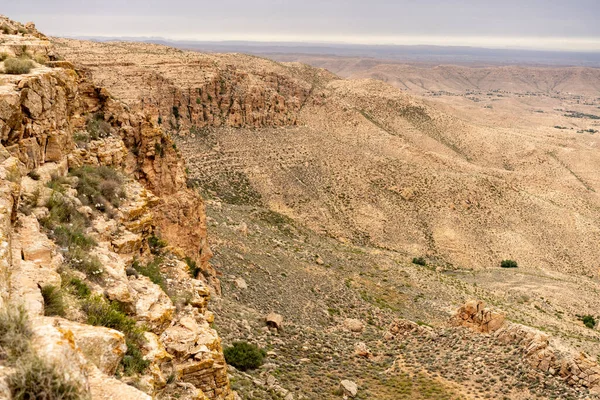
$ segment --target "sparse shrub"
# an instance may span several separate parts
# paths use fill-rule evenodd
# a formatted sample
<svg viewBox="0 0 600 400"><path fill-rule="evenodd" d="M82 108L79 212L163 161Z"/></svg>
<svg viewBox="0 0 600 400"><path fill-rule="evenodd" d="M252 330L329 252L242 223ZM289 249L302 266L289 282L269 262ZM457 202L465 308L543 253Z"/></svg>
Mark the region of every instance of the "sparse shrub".
<svg viewBox="0 0 600 400"><path fill-rule="evenodd" d="M34 65L33 65L32 61L24 58L15 58L11 57L4 60L4 70L6 74L13 74L15 75L26 74L30 72Z"/></svg>
<svg viewBox="0 0 600 400"><path fill-rule="evenodd" d="M88 119L86 126L86 129L90 136L91 140L96 140L110 136L112 128L110 124L104 120L104 115L101 113L97 113Z"/></svg>
<svg viewBox="0 0 600 400"><path fill-rule="evenodd" d="M32 179L32 180L37 181L41 178L39 173L37 171L33 170L26 175Z"/></svg>
<svg viewBox="0 0 600 400"><path fill-rule="evenodd" d="M200 269L195 261L189 257L185 257L185 261L189 268L189 272L192 278L197 278L198 274L200 271Z"/></svg>
<svg viewBox="0 0 600 400"><path fill-rule="evenodd" d="M71 248L69 249L79 248L83 250L89 250L97 245L94 239L88 236L80 229L72 225L60 225L54 228L52 235L57 244Z"/></svg>
<svg viewBox="0 0 600 400"><path fill-rule="evenodd" d="M180 118L180 115L178 106L173 106L172 108L172 112L175 118L178 119Z"/></svg>
<svg viewBox="0 0 600 400"><path fill-rule="evenodd" d="M18 364L15 373L9 375L7 382L14 400L30 400L34 399L55 400L78 400L86 398L85 394L79 385L74 382L65 379L64 375L60 373L56 367L35 356L31 357Z"/></svg>
<svg viewBox="0 0 600 400"><path fill-rule="evenodd" d="M73 139L78 147L83 148L91 141L91 138L89 132L85 131L79 131L73 134Z"/></svg>
<svg viewBox="0 0 600 400"><path fill-rule="evenodd" d="M426 260L422 257L415 257L414 259L413 257L412 263L418 265L422 266L426 266L427 264Z"/></svg>
<svg viewBox="0 0 600 400"><path fill-rule="evenodd" d="M49 316L59 316L64 317L66 313L62 293L58 287L51 285L46 285L41 288L41 293L44 300L44 315Z"/></svg>
<svg viewBox="0 0 600 400"><path fill-rule="evenodd" d="M6 60L9 56L9 54L5 52L0 52L0 61L2 61Z"/></svg>
<svg viewBox="0 0 600 400"><path fill-rule="evenodd" d="M164 157L164 149L161 143L155 143L154 148L155 146L155 153L159 155L160 157Z"/></svg>
<svg viewBox="0 0 600 400"><path fill-rule="evenodd" d="M111 207L119 207L121 198L126 196L122 186L122 179L115 169L105 166L83 166L70 171L70 175L78 177L78 180L75 188L77 191L79 200L84 204L97 209L102 212L108 211Z"/></svg>
<svg viewBox="0 0 600 400"><path fill-rule="evenodd" d="M502 269L503 268L517 268L518 266L517 262L513 260L502 260L500 265Z"/></svg>
<svg viewBox="0 0 600 400"><path fill-rule="evenodd" d="M46 65L46 64L49 60L49 58L47 56L39 54L35 54L33 58L35 62L41 65Z"/></svg>
<svg viewBox="0 0 600 400"><path fill-rule="evenodd" d="M124 333L126 339L127 351L121 363L125 374L130 375L137 373L142 373L148 367L149 362L143 358L140 348L144 340L143 335L144 329L136 325L136 321L125 314L117 303L105 301L101 296L94 296L89 298L83 303L82 308L87 316L87 323L96 326L102 326L120 331Z"/></svg>
<svg viewBox="0 0 600 400"><path fill-rule="evenodd" d="M263 363L266 352L255 345L245 342L239 341L233 343L233 345L224 349L224 355L227 363L235 367L240 370L245 371L249 369L255 369L261 366Z"/></svg>
<svg viewBox="0 0 600 400"><path fill-rule="evenodd" d="M594 317L591 315L583 315L585 316L581 316L580 319L587 328L594 329L596 325L596 321Z"/></svg>
<svg viewBox="0 0 600 400"><path fill-rule="evenodd" d="M151 250L152 254L159 254L163 248L167 246L167 243L154 234L152 234L148 239L148 244Z"/></svg>
<svg viewBox="0 0 600 400"><path fill-rule="evenodd" d="M10 362L13 362L29 351L30 341L32 333L26 311L21 307L6 307L0 311L0 360L6 359Z"/></svg>
<svg viewBox="0 0 600 400"><path fill-rule="evenodd" d="M89 287L86 283L75 277L72 277L67 284L67 288L80 299L86 299L91 295L91 291Z"/></svg>
<svg viewBox="0 0 600 400"><path fill-rule="evenodd" d="M145 276L149 278L152 282L158 285L166 292L166 284L160 270L160 267L163 262L163 257L156 257L149 263L145 265L140 264L137 260L133 261L132 268L140 274Z"/></svg>
<svg viewBox="0 0 600 400"><path fill-rule="evenodd" d="M89 251L85 250L80 247L73 247L65 254L68 265L74 269L83 272L90 278L97 278L104 273L100 260L95 256L90 254Z"/></svg>
<svg viewBox="0 0 600 400"><path fill-rule="evenodd" d="M25 310L21 307L6 307L0 311L0 360L7 361L5 362L15 370L6 377L5 381L13 400L31 400L35 399L52 400L76 400L88 398L79 385L66 379L64 375L53 365L38 357L34 352L31 346L32 330Z"/></svg>

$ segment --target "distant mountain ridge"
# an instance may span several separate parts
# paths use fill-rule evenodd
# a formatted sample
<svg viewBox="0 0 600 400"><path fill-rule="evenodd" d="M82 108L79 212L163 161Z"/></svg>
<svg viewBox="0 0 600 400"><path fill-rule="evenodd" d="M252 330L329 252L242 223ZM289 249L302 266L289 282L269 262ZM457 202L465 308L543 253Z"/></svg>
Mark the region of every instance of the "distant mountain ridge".
<svg viewBox="0 0 600 400"><path fill-rule="evenodd" d="M547 51L520 49L499 49L462 46L410 45L373 45L330 43L270 42L236 41L211 41L177 40L159 37L116 37L94 36L78 36L73 39L89 40L102 42L117 41L127 41L160 44L187 50L222 53L231 52L280 57L291 54L314 55L323 55L343 57L358 57L410 62L468 64L519 65L543 65L600 67L600 53L588 52Z"/></svg>

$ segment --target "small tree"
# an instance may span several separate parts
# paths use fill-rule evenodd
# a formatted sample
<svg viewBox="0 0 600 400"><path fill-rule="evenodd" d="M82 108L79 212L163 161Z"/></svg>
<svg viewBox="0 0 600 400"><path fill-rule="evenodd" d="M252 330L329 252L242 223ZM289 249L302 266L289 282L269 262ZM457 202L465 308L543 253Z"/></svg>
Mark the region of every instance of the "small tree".
<svg viewBox="0 0 600 400"><path fill-rule="evenodd" d="M422 257L414 258L413 257L412 263L418 265L422 266L426 266L427 265L426 260Z"/></svg>
<svg viewBox="0 0 600 400"><path fill-rule="evenodd" d="M243 371L250 369L255 369L259 367L263 364L263 360L266 355L265 351L250 343L238 341L233 343L233 345L224 349L224 355L227 363Z"/></svg>
<svg viewBox="0 0 600 400"><path fill-rule="evenodd" d="M500 266L503 268L517 268L518 266L517 262L513 260L502 260Z"/></svg>
<svg viewBox="0 0 600 400"><path fill-rule="evenodd" d="M595 318L591 315L585 315L581 317L580 318L580 319L587 328L594 329L595 325L596 327L596 322Z"/></svg>

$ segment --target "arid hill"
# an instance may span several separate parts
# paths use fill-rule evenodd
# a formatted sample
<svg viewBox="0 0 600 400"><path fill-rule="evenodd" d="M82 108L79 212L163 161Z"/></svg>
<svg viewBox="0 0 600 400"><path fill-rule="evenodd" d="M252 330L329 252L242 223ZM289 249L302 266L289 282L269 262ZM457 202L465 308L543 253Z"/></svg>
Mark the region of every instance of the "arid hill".
<svg viewBox="0 0 600 400"><path fill-rule="evenodd" d="M506 66L466 65L445 65L410 63L380 59L324 56L295 54L279 54L268 56L281 62L302 62L320 68L324 68L342 77L357 79L371 78L384 81L401 89L417 93L437 92L442 91L457 93L463 93L467 91L483 91L496 90L512 92L555 93L559 92L598 97L600 96L600 68L546 66L542 67L511 65Z"/></svg>
<svg viewBox="0 0 600 400"><path fill-rule="evenodd" d="M597 99L586 95L552 91L529 93L527 85L504 89L409 93L374 79L342 79L326 70L297 63L280 63L241 54L204 54L139 43L102 43L53 39L62 57L90 68L95 83L107 87L134 110L147 112L175 142L188 165L188 186L195 187L206 196L208 230L215 269L220 272L223 295L212 302L216 326L226 345L240 339L270 350L264 368L246 373L230 368L233 389L247 399L336 399L353 394L340 381L350 379L358 384L357 399L373 399L596 398L600 380L597 325L589 326L600 306L596 244L600 236L598 211ZM283 316L283 326L266 328L264 316L275 311ZM499 268L502 259L516 259L519 268ZM490 308L469 299L486 300Z"/></svg>
<svg viewBox="0 0 600 400"><path fill-rule="evenodd" d="M570 118L551 108L543 115L529 108L509 121L482 106L475 113L462 107L415 97L375 80L342 80L324 71L297 64L281 64L251 56L207 54L179 51L154 45L126 43L99 43L58 40L57 45L64 55L91 68L97 83L110 89L131 106L152 112L166 130L177 134L180 148L187 160L191 176L207 187L249 191L232 195L251 198L289 216L322 233L343 240L426 256L442 264L471 268L495 268L504 257L518 259L524 268L553 270L595 276L600 252L592 243L600 238L599 199L597 136L553 127L580 123L579 129L593 129L595 120ZM568 101L551 98L549 102L564 103ZM544 125L531 118L546 118Z"/></svg>

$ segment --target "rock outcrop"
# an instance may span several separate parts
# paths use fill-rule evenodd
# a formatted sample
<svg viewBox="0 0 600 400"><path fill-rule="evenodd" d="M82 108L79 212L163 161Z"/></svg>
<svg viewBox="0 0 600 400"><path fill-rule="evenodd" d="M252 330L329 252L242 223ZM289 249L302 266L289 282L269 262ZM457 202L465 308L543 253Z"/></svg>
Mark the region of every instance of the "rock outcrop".
<svg viewBox="0 0 600 400"><path fill-rule="evenodd" d="M498 312L485 307L485 303L481 301L471 300L461 306L452 320L457 325L465 326L482 333L493 333L503 326L505 319L504 314Z"/></svg>
<svg viewBox="0 0 600 400"><path fill-rule="evenodd" d="M181 51L157 45L150 45L154 50L152 54L158 57L152 65L148 65L148 58L141 56L140 50L144 47L134 43L123 43L117 48L111 48L113 62L109 68L118 70L121 77L128 81L129 85L123 85L106 73L106 60L102 54L106 49L107 44L54 39L61 47L61 53L68 58L76 58L94 73L95 79L102 82L114 93L134 109L149 113L167 129L178 132L197 131L205 128L228 127L246 127L257 128L269 126L284 126L296 124L298 113L311 92L312 86L289 75L289 70L282 65L279 71L273 71L267 67L270 63L260 58L238 54L234 55L212 55ZM241 57L253 67L241 69L237 65Z"/></svg>
<svg viewBox="0 0 600 400"><path fill-rule="evenodd" d="M209 261L211 253L208 247L203 200L196 192L187 188L185 166L170 139L153 123L150 115L136 112L112 98L108 91L93 84L88 71L74 68L69 62L55 61L52 44L30 24L25 26L1 17L0 24L5 26L0 50L16 56L19 49L28 49L34 68L26 75L0 75L0 308L20 303L25 308L33 327L33 346L39 357L48 360L95 399L128 398L151 398L168 389L167 378L172 373L175 381L189 386L198 398L232 399L234 395L230 388L219 336L209 325L214 318L207 308L211 284L218 292L219 283ZM123 369L123 360L140 356L137 389L109 376ZM65 317L48 317L52 290L59 291L69 298L68 304L59 303L57 313ZM0 361L0 391L5 376L13 372ZM98 313L113 313L111 319L100 314L94 319L89 316L95 306ZM132 340L139 344L139 355L132 354Z"/></svg>
<svg viewBox="0 0 600 400"><path fill-rule="evenodd" d="M539 330L519 324L505 321L504 314L485 307L485 302L472 300L459 308L450 323L454 325L465 326L477 332L493 335L496 340L504 344L511 344L519 347L524 360L533 368L554 376L558 376L570 385L577 386L582 386L591 390L595 393L600 395L600 366L597 360L582 352L576 352L553 343L555 341L547 334Z"/></svg>

